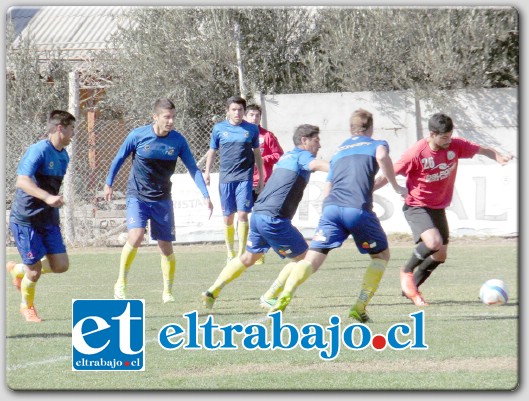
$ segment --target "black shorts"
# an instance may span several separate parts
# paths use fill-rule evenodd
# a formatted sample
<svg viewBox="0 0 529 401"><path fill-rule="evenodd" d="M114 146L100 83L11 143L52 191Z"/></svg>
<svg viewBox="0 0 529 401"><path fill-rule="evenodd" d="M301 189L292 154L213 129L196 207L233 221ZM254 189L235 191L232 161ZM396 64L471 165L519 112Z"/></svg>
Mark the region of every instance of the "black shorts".
<svg viewBox="0 0 529 401"><path fill-rule="evenodd" d="M415 243L419 243L421 240L420 236L426 230L434 228L438 229L443 239L443 246L449 243L449 229L445 211L445 209L432 209L424 207L413 207L406 204L403 207L403 211L406 219L412 231Z"/></svg>

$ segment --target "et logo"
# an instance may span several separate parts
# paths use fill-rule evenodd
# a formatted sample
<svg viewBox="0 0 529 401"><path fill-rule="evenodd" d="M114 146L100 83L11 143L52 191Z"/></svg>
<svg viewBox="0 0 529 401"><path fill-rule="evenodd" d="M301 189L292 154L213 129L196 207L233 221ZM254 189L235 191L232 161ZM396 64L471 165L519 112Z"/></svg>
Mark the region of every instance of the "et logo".
<svg viewBox="0 0 529 401"><path fill-rule="evenodd" d="M145 347L145 311L144 300L72 300L72 371L144 371Z"/></svg>

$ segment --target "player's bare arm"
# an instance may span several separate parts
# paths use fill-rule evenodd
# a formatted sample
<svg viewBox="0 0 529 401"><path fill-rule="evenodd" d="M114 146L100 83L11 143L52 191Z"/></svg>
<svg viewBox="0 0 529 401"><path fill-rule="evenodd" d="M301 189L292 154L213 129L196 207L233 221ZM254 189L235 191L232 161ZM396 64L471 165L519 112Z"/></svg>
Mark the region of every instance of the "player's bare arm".
<svg viewBox="0 0 529 401"><path fill-rule="evenodd" d="M482 146L480 146L478 153L478 154L483 155L497 162L501 165L505 165L506 164L511 160L513 159L513 155L510 154L506 155L500 153L496 150L488 147Z"/></svg>
<svg viewBox="0 0 529 401"><path fill-rule="evenodd" d="M393 168L393 164L391 158L388 153L386 147L381 145L377 147L376 156L379 165L383 175L391 185L395 191L399 194L403 196L407 194L407 189L399 185L396 180L396 176Z"/></svg>
<svg viewBox="0 0 529 401"><path fill-rule="evenodd" d="M205 184L209 186L210 184L210 174L211 168L215 159L216 154L215 150L210 148L208 151L206 159L206 164L204 174L204 178Z"/></svg>
<svg viewBox="0 0 529 401"><path fill-rule="evenodd" d="M319 159L315 159L310 162L309 166L312 172L317 171L328 172L330 168L330 165L328 161L323 160Z"/></svg>
<svg viewBox="0 0 529 401"><path fill-rule="evenodd" d="M260 193L262 190L264 186L264 175L263 160L259 148L255 148L254 151L255 164L257 167L259 176L259 180L258 185L256 189L256 193Z"/></svg>
<svg viewBox="0 0 529 401"><path fill-rule="evenodd" d="M49 193L35 184L29 176L17 175L16 187L19 188L29 195L34 197L43 201L50 206L55 207L60 207L64 205L64 200L62 195L53 195Z"/></svg>

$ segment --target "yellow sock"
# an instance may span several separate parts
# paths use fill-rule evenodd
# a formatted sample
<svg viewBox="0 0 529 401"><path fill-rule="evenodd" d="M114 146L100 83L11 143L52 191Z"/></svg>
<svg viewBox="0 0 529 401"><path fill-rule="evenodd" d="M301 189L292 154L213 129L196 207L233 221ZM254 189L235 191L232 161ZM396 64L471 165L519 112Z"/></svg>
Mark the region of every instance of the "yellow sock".
<svg viewBox="0 0 529 401"><path fill-rule="evenodd" d="M41 259L41 274L46 274L51 273L53 272L50 266L49 261L46 257L45 257Z"/></svg>
<svg viewBox="0 0 529 401"><path fill-rule="evenodd" d="M119 273L117 283L122 284L127 284L127 276L132 263L135 258L138 248L133 248L127 241L122 250L120 262Z"/></svg>
<svg viewBox="0 0 529 401"><path fill-rule="evenodd" d="M217 297L224 286L238 277L248 268L240 261L239 256L229 261L219 275L217 279L214 283L208 290L215 298Z"/></svg>
<svg viewBox="0 0 529 401"><path fill-rule="evenodd" d="M296 264L296 262L291 262L284 266L284 267L279 274L271 286L264 295L264 299L269 299L276 298L283 289L288 278L293 268Z"/></svg>
<svg viewBox="0 0 529 401"><path fill-rule="evenodd" d="M227 253L229 259L234 257L234 243L235 229L233 224L231 225L225 225L224 227L225 241L227 249Z"/></svg>
<svg viewBox="0 0 529 401"><path fill-rule="evenodd" d="M291 268L291 272L286 281L282 295L287 295L292 296L296 290L302 283L308 279L313 272L313 267L311 263L302 259L301 261L297 262L296 265Z"/></svg>
<svg viewBox="0 0 529 401"><path fill-rule="evenodd" d="M172 290L176 265L175 257L174 253L168 256L161 254L161 266L163 277L164 293L172 293Z"/></svg>
<svg viewBox="0 0 529 401"><path fill-rule="evenodd" d="M21 305L27 307L32 307L34 303L35 292L35 288L37 283L30 280L25 276L24 276L21 283L21 297L22 295Z"/></svg>
<svg viewBox="0 0 529 401"><path fill-rule="evenodd" d="M249 224L246 220L246 222L240 221L238 224L237 230L238 234L238 245L239 247L238 256L241 256L244 252L246 248L246 244L248 236L249 228Z"/></svg>
<svg viewBox="0 0 529 401"><path fill-rule="evenodd" d="M380 259L372 259L368 266L364 275L361 292L360 293L356 304L364 308L364 310L377 290L387 265L387 261Z"/></svg>
<svg viewBox="0 0 529 401"><path fill-rule="evenodd" d="M26 271L26 265L22 263L17 263L11 271L10 273L12 278L14 279L17 278L22 278L24 275Z"/></svg>

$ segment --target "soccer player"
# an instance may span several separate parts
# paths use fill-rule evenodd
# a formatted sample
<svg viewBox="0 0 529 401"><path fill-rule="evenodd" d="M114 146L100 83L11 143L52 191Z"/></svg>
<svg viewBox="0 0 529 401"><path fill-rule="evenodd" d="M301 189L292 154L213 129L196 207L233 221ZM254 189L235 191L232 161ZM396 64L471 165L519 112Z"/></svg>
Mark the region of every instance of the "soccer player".
<svg viewBox="0 0 529 401"><path fill-rule="evenodd" d="M231 260L235 256L234 247L234 239L235 235L234 220L235 213L237 213L237 227L239 246L238 256L242 255L249 231L248 214L252 209L253 204L252 189L252 176L255 164L257 167L259 178L256 191L260 192L264 185L263 163L259 148L259 129L256 125L243 120L244 113L246 109L246 101L242 97L234 96L228 99L226 103L227 119L215 124L212 130L209 150L206 157L206 165L204 173L205 184L210 185L210 173L217 151L220 153L220 164L219 187L220 198L224 222L225 241L227 249L227 261Z"/></svg>
<svg viewBox="0 0 529 401"><path fill-rule="evenodd" d="M292 267L283 290L276 303L270 309L270 313L279 310L283 311L290 302L295 290L313 273L319 269L332 249L340 247L351 234L360 253L369 255L371 259L364 276L361 291L355 304L351 307L349 316L361 322L370 321L366 308L378 287L390 257L387 238L376 215L372 210L375 176L380 169L391 184L396 192L402 195L406 193L406 189L397 184L387 142L373 139L373 115L364 109L357 109L350 118L350 127L351 137L341 144L331 161L330 168L324 190L325 198L323 204L323 212L305 258Z"/></svg>
<svg viewBox="0 0 529 401"><path fill-rule="evenodd" d="M17 171L16 192L10 215L10 228L23 263L7 262L6 267L16 288L21 291L21 299L20 312L27 322L42 322L35 309L34 302L36 285L42 273L63 273L69 269L69 260L61 233L58 207L62 207L65 202L59 191L69 163L69 157L65 148L69 145L74 135L75 117L67 111L53 110L48 117L48 137L30 146L21 159Z"/></svg>
<svg viewBox="0 0 529 401"><path fill-rule="evenodd" d="M446 258L449 239L449 229L445 209L451 204L459 158L471 158L477 154L484 155L504 166L511 159L513 155L503 155L493 149L473 143L465 139L452 137L454 127L452 119L447 114L437 113L430 118L428 125L430 132L429 136L420 140L406 151L394 166L395 173L407 177L406 184L408 192L403 209L405 217L409 224L415 241L417 245L410 258L401 269L400 274L401 287L404 295L410 299L418 306L426 306L427 304L418 288ZM386 183L382 178L377 184L377 188Z"/></svg>
<svg viewBox="0 0 529 401"><path fill-rule="evenodd" d="M127 204L126 208L128 236L122 251L118 278L114 286L114 299L127 299L126 289L129 270L143 239L148 220L151 222L151 238L157 240L161 255L161 268L163 276L163 288L162 299L164 303L175 301L172 291L176 264L172 243L175 239L173 203L171 197L171 177L174 172L177 160L181 159L204 198L204 203L212 214L213 207L201 172L198 168L185 137L174 129L175 106L171 100L162 98L154 102L153 123L136 128L129 133L113 161L109 171L104 189L104 195L107 202L112 200L113 190L112 186L117 173L128 156L132 155L132 162L127 189Z"/></svg>
<svg viewBox="0 0 529 401"><path fill-rule="evenodd" d="M263 171L264 173L263 182L265 186L272 173L274 165L275 165L284 152L276 136L271 132L265 129L260 125L261 119L261 107L255 104L251 104L246 108L245 120L251 123L256 124L259 128L259 145L260 151L263 161ZM256 167L253 174L253 201L255 202L258 196L257 189L259 181L259 175ZM256 265L260 265L264 263L264 253L262 257L255 262Z"/></svg>
<svg viewBox="0 0 529 401"><path fill-rule="evenodd" d="M307 244L301 233L292 225L291 221L301 200L306 186L313 171L329 171L329 162L315 159L320 146L319 127L306 124L296 128L293 137L294 149L283 155L277 163L267 184L255 203L251 218L250 232L245 253L229 261L214 283L206 292L202 293L203 302L205 307L211 309L222 288L243 273L271 248L282 258L289 258L295 261L301 260L307 252ZM278 293L284 287L284 281L294 263L288 263L270 289L262 296L260 301L262 306L268 308L274 303Z"/></svg>

